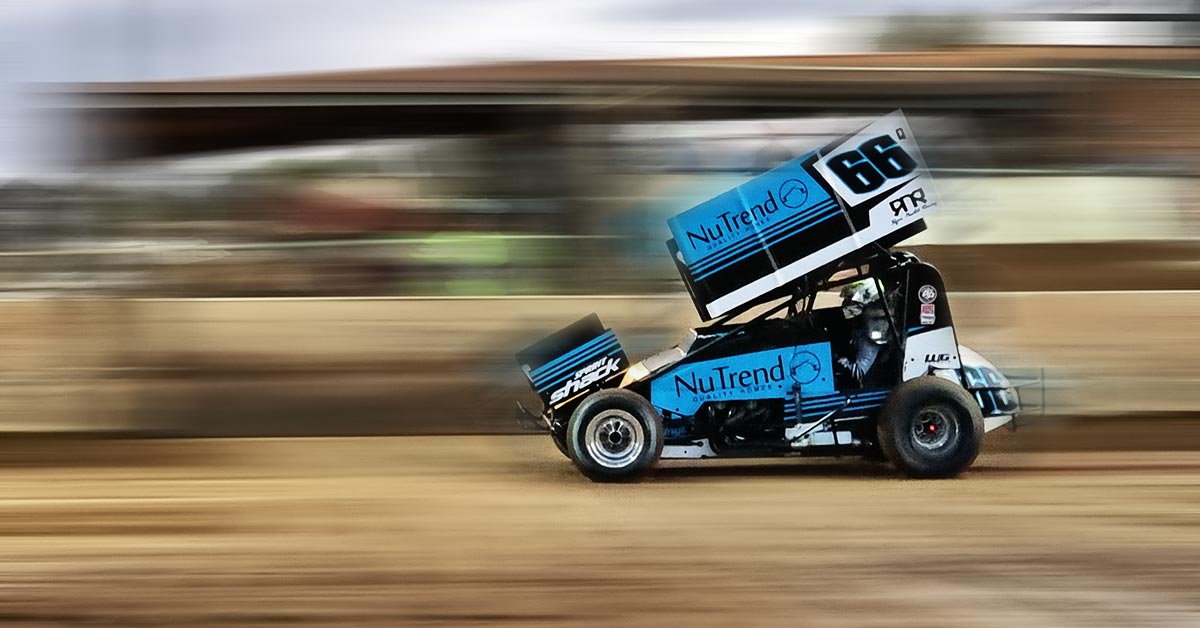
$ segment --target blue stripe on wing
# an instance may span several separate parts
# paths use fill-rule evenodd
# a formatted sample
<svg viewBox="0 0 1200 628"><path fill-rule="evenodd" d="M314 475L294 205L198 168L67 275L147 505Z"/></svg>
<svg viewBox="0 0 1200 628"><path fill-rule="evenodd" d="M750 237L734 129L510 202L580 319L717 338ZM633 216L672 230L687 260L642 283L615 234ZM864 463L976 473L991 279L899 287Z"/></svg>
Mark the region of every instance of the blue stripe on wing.
<svg viewBox="0 0 1200 628"><path fill-rule="evenodd" d="M620 347L616 347L603 354L593 354L583 358L576 364L574 369L570 369L565 371L559 376L547 382L535 385L539 393L553 388L558 385L570 379L576 374L578 370L598 360L619 355L623 352Z"/></svg>
<svg viewBox="0 0 1200 628"><path fill-rule="evenodd" d="M598 336L562 355L555 358L531 371L530 376L536 379L542 378L570 363L574 363L581 353L598 351L600 344L617 340L614 332L608 331Z"/></svg>
<svg viewBox="0 0 1200 628"><path fill-rule="evenodd" d="M712 266L748 250L755 250L764 246L760 243L763 239L786 232L792 234L796 225L814 217L826 214L838 207L833 198L812 206L760 231L755 231L723 248L718 252L693 264L690 268L692 272L697 273L705 271Z"/></svg>
<svg viewBox="0 0 1200 628"><path fill-rule="evenodd" d="M752 248L731 259L725 261L716 266L707 268L700 272L694 274L694 279L701 280L761 251L761 249L766 248L803 231L815 225L837 217L842 213L835 207L823 213L811 217L790 230L762 240L760 246Z"/></svg>

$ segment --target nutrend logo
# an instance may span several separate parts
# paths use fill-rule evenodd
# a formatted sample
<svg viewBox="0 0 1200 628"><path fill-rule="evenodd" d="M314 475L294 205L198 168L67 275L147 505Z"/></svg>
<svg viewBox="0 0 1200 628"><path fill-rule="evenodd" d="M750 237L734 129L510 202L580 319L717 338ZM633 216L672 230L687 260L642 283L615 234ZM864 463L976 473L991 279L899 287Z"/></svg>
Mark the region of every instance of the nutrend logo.
<svg viewBox="0 0 1200 628"><path fill-rule="evenodd" d="M695 397L714 398L752 391L764 386L776 385L785 381L787 374L781 354L774 362L755 367L738 369L730 365L712 366L705 374L694 370L681 375L674 375L674 384L676 396L681 397L688 395Z"/></svg>
<svg viewBox="0 0 1200 628"><path fill-rule="evenodd" d="M803 182L797 179L789 179L782 184L779 189L779 200L787 207L794 209L802 207L807 202L808 196L808 188Z"/></svg>
<svg viewBox="0 0 1200 628"><path fill-rule="evenodd" d="M721 244L733 236L739 235L745 229L765 220L779 211L779 203L773 192L769 191L765 200L747 209L740 211L727 211L718 215L715 220L701 224L694 230L684 230L688 244L694 249L708 249ZM793 187L788 188L788 202L794 202L808 195L802 184L800 189Z"/></svg>

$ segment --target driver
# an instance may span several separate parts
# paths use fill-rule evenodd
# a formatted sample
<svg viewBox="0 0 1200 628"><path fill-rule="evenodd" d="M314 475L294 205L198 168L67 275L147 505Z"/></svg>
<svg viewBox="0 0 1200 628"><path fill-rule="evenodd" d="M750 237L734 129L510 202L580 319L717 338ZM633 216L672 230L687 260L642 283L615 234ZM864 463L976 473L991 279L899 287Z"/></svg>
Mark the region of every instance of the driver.
<svg viewBox="0 0 1200 628"><path fill-rule="evenodd" d="M849 355L838 358L838 364L845 369L861 384L864 378L876 361L880 353L888 341L889 327L887 315L876 282L872 280L863 280L845 286L841 292L843 302L842 309L844 317L851 322L851 327Z"/></svg>

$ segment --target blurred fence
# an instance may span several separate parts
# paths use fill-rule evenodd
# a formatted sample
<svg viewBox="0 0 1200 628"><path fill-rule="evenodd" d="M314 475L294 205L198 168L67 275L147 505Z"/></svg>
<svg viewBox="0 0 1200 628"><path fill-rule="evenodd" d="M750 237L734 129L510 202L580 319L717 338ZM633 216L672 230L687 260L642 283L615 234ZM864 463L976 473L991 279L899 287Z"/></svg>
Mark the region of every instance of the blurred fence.
<svg viewBox="0 0 1200 628"><path fill-rule="evenodd" d="M266 211L222 219L229 199L217 196L204 208L175 207L164 200L156 220L139 220L90 196L30 211L18 220L14 205L0 207L0 231L0 293L12 296L104 295L130 297L419 296L586 294L655 294L678 289L678 275L664 247L666 218L746 179L746 173L607 174L607 185L623 194L566 199L541 214L529 213L528 203L510 199L492 214L448 208L422 215L394 202L371 227L348 227L358 215L350 198L307 209L300 203L282 217ZM1200 270L1193 263L1200 238L1195 181L1189 176L1081 172L991 170L980 172L938 172L944 204L925 232L909 243L941 265L959 290L1200 289ZM316 229L313 220L341 224L338 228ZM1050 264L1060 280L1048 282Z"/></svg>

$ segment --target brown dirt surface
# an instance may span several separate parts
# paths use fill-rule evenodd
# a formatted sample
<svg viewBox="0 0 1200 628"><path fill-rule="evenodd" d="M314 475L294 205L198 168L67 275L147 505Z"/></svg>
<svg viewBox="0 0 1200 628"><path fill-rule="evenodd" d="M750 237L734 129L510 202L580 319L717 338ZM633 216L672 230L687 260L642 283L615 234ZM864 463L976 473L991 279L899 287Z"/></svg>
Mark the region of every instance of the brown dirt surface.
<svg viewBox="0 0 1200 628"><path fill-rule="evenodd" d="M880 626L924 628L1034 626L1200 626L1200 452L984 453L972 471L955 481L915 481L899 478L884 467L846 460L666 463L639 484L598 486L583 479L543 436L113 441L7 441L0 445L0 624L18 626L652 626Z"/></svg>

